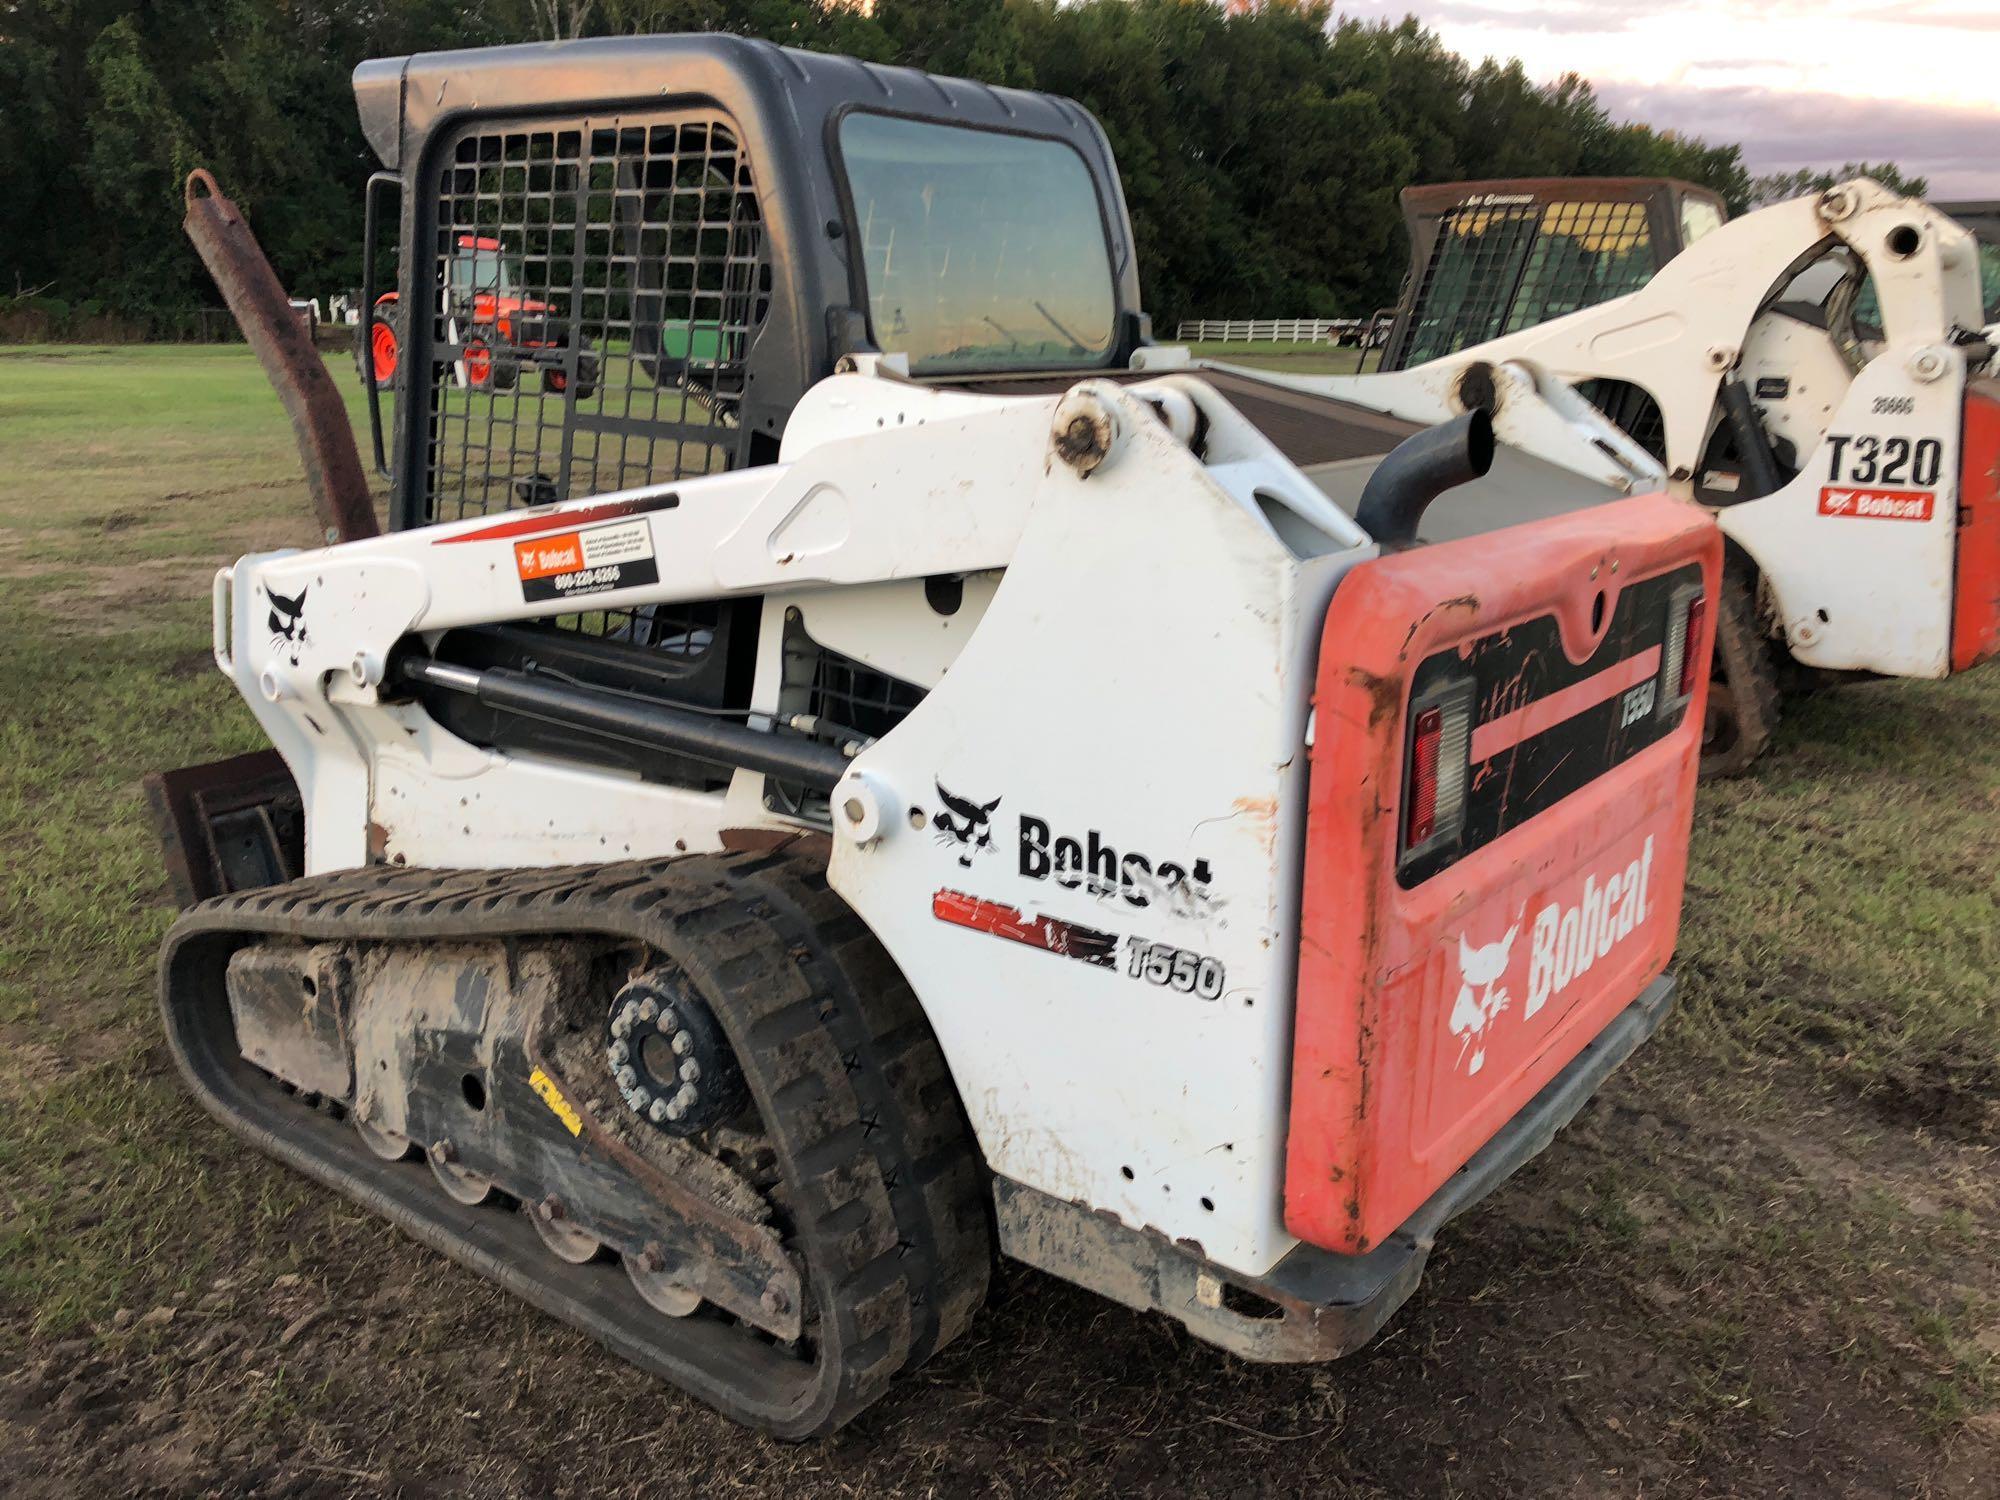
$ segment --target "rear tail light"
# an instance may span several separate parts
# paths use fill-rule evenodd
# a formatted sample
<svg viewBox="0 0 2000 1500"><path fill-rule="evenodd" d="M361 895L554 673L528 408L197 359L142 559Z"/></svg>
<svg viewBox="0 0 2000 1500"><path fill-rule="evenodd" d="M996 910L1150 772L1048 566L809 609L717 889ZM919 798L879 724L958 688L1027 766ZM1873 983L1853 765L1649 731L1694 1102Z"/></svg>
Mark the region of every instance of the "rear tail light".
<svg viewBox="0 0 2000 1500"><path fill-rule="evenodd" d="M1435 830L1438 749L1442 733L1442 711L1434 706L1421 712L1414 721L1411 757L1410 790L1406 823L1406 847L1421 845L1431 838Z"/></svg>
<svg viewBox="0 0 2000 1500"><path fill-rule="evenodd" d="M1678 714L1692 697L1698 680L1707 600L1700 584L1689 584L1676 589L1669 596L1657 697L1657 711L1662 718Z"/></svg>
<svg viewBox="0 0 2000 1500"><path fill-rule="evenodd" d="M1677 680L1677 695L1683 698L1692 696L1696 684L1706 603L1705 595L1697 594L1687 601L1680 629L1682 644L1682 659Z"/></svg>
<svg viewBox="0 0 2000 1500"><path fill-rule="evenodd" d="M1405 860L1455 844L1462 827L1472 724L1473 690L1471 683L1455 683L1426 694L1413 705L1406 772L1403 838Z"/></svg>

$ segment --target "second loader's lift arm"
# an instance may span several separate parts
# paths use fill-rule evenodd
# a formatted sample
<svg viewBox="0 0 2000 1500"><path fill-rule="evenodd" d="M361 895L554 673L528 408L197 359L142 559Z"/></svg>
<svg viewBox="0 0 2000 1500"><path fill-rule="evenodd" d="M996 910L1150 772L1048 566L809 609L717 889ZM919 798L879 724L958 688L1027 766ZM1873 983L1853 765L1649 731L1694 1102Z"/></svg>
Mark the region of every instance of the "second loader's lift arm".
<svg viewBox="0 0 2000 1500"><path fill-rule="evenodd" d="M1783 334L1773 323L1817 322L1830 352L1845 332L1851 337L1844 376L1837 368L1781 396L1771 384L1752 392L1771 434L1804 453L1823 436L1840 391L1868 359L1894 351L1915 383L1936 382L1951 366L1948 353L1981 327L1977 248L1971 236L1938 210L1856 178L1826 192L1760 210L1709 233L1675 257L1639 291L1398 373L1299 380L1299 385L1418 421L1436 421L1460 408L1460 387L1474 368L1515 369L1544 392L1550 377L1573 384L1601 378L1636 384L1657 402L1664 425L1664 462L1675 490L1692 495L1728 382L1753 383L1757 362ZM1853 289L1809 306L1789 301L1787 294L1819 291L1796 281L1808 268L1844 250L1847 263L1825 276L1830 285L1851 265ZM1855 327L1854 303L1863 270L1881 306L1879 336Z"/></svg>
<svg viewBox="0 0 2000 1500"><path fill-rule="evenodd" d="M1614 381L1649 397L1660 418L1655 449L1672 492L1708 505L1742 553L1743 641L1753 659L1771 642L1778 656L1808 670L1938 678L1982 660L2000 637L2000 544L2000 484L1985 453L1995 399L1971 380L1991 354L1982 331L1977 246L1969 233L1940 211L1858 177L1825 192L1758 211L1704 235L1632 294L1391 374L1286 379L1289 387L1424 423L1445 419L1481 398L1491 402L1496 430L1524 434L1576 386ZM1579 444L1518 435L1510 440L1576 473L1590 473ZM1774 668L1745 659L1763 682L1757 695L1776 703Z"/></svg>

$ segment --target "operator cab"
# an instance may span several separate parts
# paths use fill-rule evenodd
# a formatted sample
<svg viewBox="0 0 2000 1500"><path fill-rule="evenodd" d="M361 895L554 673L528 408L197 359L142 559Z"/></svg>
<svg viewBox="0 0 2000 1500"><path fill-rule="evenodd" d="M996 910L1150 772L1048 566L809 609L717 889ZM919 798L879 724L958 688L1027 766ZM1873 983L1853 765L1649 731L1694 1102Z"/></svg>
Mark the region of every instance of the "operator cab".
<svg viewBox="0 0 2000 1500"><path fill-rule="evenodd" d="M401 192L397 299L435 314L409 318L381 458L393 475L391 525L401 528L770 462L798 398L851 357L889 350L907 357L913 378L963 380L1020 372L1121 369L1150 335L1140 304L1130 225L1109 147L1096 121L1071 101L721 35L610 38L364 62L353 79L363 130L385 169L371 186L371 210L391 188ZM532 342L479 311L499 300L533 308ZM378 318L371 257L367 313Z"/></svg>

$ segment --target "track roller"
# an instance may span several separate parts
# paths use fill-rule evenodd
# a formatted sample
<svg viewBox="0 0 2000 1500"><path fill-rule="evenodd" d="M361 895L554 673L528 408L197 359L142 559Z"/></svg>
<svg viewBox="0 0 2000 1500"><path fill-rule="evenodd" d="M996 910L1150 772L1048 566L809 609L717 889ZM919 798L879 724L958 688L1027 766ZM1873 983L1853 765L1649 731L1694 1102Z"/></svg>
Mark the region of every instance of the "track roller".
<svg viewBox="0 0 2000 1500"><path fill-rule="evenodd" d="M454 1161L455 1154L449 1143L437 1142L426 1152L426 1159L438 1183L454 1201L467 1206L476 1206L489 1202L496 1190L491 1180L484 1175L466 1168Z"/></svg>
<svg viewBox="0 0 2000 1500"><path fill-rule="evenodd" d="M394 1162L406 1160L415 1149L408 1137L398 1132L378 1125L356 1112L353 1117L354 1123L363 1142L372 1153L383 1160Z"/></svg>
<svg viewBox="0 0 2000 1500"><path fill-rule="evenodd" d="M698 1309L703 1300L698 1293L685 1285L679 1274L660 1265L657 1252L643 1252L638 1255L624 1257L624 1267L633 1286L645 1303L665 1315L677 1318L686 1317Z"/></svg>
<svg viewBox="0 0 2000 1500"><path fill-rule="evenodd" d="M162 950L162 1008L176 1061L206 1107L257 1147L327 1183L740 1421L795 1439L838 1428L966 1327L985 1295L993 1255L987 1183L951 1080L916 999L889 957L804 854L787 850L562 870L476 871L365 869L224 897L186 912ZM371 1120L337 1124L295 1096L315 1091L352 1113L355 1077L369 1081ZM417 1142L434 1183L406 1155ZM616 1068L650 1052L629 1081Z"/></svg>
<svg viewBox="0 0 2000 1500"><path fill-rule="evenodd" d="M558 1259L570 1264L581 1265L599 1258L605 1251L602 1242L586 1230L568 1221L560 1201L552 1197L522 1209L530 1218L543 1243Z"/></svg>

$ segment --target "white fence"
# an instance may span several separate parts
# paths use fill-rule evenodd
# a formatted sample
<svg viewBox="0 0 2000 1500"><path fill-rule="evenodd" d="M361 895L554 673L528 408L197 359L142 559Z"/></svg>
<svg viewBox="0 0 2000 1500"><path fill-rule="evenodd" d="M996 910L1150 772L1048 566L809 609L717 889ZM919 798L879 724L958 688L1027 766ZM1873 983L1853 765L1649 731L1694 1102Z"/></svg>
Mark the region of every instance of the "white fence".
<svg viewBox="0 0 2000 1500"><path fill-rule="evenodd" d="M1230 320L1190 320L1179 323L1176 336L1179 341L1227 341L1324 342L1341 343L1359 341L1365 319L1234 319Z"/></svg>

